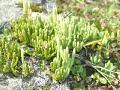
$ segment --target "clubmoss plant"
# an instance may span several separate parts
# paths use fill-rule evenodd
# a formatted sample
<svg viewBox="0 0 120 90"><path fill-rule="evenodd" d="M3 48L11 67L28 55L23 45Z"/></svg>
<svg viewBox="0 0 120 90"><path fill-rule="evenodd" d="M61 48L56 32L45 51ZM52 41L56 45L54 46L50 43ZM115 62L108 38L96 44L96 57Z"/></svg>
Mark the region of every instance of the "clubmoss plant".
<svg viewBox="0 0 120 90"><path fill-rule="evenodd" d="M74 49L72 54L72 58L70 58L70 56L69 52L68 47L66 49L62 49L62 45L61 47L60 43L58 36L56 42L57 40L57 57L54 58L53 63L52 61L50 65L51 71L51 76L56 80L60 82L64 81L68 76L70 72L70 70L73 64L75 55L75 49Z"/></svg>
<svg viewBox="0 0 120 90"><path fill-rule="evenodd" d="M20 75L19 74L19 71L17 66L19 58L20 58L20 48L18 43L14 42L10 42L5 40L5 38L3 38L2 41L2 46L0 47L2 47L0 52L1 52L0 56L1 54L1 61L2 59L1 64L2 62L1 69L3 66L3 72L5 73L9 73L10 72L14 74L16 76Z"/></svg>
<svg viewBox="0 0 120 90"><path fill-rule="evenodd" d="M25 52L22 46L21 48L21 55L22 67L22 73L25 77L29 75L31 71L31 67L29 66L25 60L24 52Z"/></svg>
<svg viewBox="0 0 120 90"><path fill-rule="evenodd" d="M42 17L38 17L34 20L30 17L27 18L23 16L22 17L21 16L17 22L16 21L12 23L14 27L13 27L11 35L14 38L18 38L18 41L23 44L27 44L25 45L30 46L34 48L36 52L32 55L35 55L41 58L42 59L47 59L47 60L54 56L55 55L55 51L56 47L55 49L56 43L53 41L55 41L54 37L55 35L55 31L54 31L55 29L53 19L52 22L50 18L49 20L51 21L48 22L42 19L40 18ZM53 22L53 24L50 23Z"/></svg>
<svg viewBox="0 0 120 90"><path fill-rule="evenodd" d="M50 15L46 15L41 14L41 15L35 18L32 18L31 14L32 14L29 3L25 2L24 4L23 2L24 11L23 15L16 21L12 21L10 30L4 30L4 37L0 39L0 71L6 73L13 73L13 75L18 76L22 74L27 77L31 72L31 65L29 65L26 59L26 54L31 53L28 55L33 57L33 56L46 61L46 63L48 59L50 64L51 75L54 79L60 82L64 81L71 73L74 76L80 77L79 81L83 79L87 81L86 79L87 69L83 68L88 66L96 71L91 73L93 74L91 78L98 84L98 83L107 84L112 84L120 76L119 73L119 62L120 64L119 60L120 52L119 54L120 42L119 17L119 13L118 15L114 15L114 12L116 12L116 10L112 10L117 6L115 4L111 6L111 2L104 7L100 4L99 6L94 5L94 6L90 5L90 6L86 4L84 8L80 13L79 15L74 14L74 11L65 17L60 14L58 16L56 8ZM79 59L80 63L75 63L75 54L77 59ZM32 53L27 49L31 49L32 47ZM24 48L21 46L25 45L26 47ZM44 64L40 67L44 68ZM77 55L80 56L80 58L77 58ZM62 0L62 2L67 2L64 0ZM82 51L83 49L83 53L79 53Z"/></svg>
<svg viewBox="0 0 120 90"><path fill-rule="evenodd" d="M22 66L22 71L24 76L26 76L31 72L27 72L30 71L30 68L27 64L24 59L24 53L20 51L20 47L21 48L19 43L18 43L14 41L8 41L5 37L1 39L0 40L1 40L0 47L0 64L1 72L7 73L11 73L15 76L17 76L21 75L21 64ZM22 63L19 62L23 61L22 62Z"/></svg>

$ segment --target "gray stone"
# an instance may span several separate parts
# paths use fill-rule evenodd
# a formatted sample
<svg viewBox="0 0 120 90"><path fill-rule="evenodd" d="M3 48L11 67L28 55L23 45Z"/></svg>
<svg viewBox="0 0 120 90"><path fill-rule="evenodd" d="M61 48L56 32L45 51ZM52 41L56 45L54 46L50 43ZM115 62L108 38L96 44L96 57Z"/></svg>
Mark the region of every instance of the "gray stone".
<svg viewBox="0 0 120 90"><path fill-rule="evenodd" d="M5 26L9 24L8 23L10 20L18 18L22 13L22 9L17 7L15 3L15 0L0 0L0 29L5 28L3 27L7 27Z"/></svg>
<svg viewBox="0 0 120 90"><path fill-rule="evenodd" d="M16 78L12 78L8 79L8 84L7 89L10 90L22 90L21 87L22 83L22 79Z"/></svg>
<svg viewBox="0 0 120 90"><path fill-rule="evenodd" d="M40 3L44 4L48 1L46 0L28 0L29 2Z"/></svg>
<svg viewBox="0 0 120 90"><path fill-rule="evenodd" d="M0 90L8 90L7 87L7 86L0 85Z"/></svg>
<svg viewBox="0 0 120 90"><path fill-rule="evenodd" d="M48 2L50 3L46 3L45 8L48 13L52 11L52 10L56 8L56 6L55 2Z"/></svg>
<svg viewBox="0 0 120 90"><path fill-rule="evenodd" d="M40 76L34 77L33 77L31 81L33 86L39 87L44 86L46 85L49 80L49 77L43 73L41 73Z"/></svg>
<svg viewBox="0 0 120 90"><path fill-rule="evenodd" d="M6 0L4 1L0 1L0 5L1 3L0 8L0 20L5 22L10 20L14 18L16 18L20 16L21 13L22 15L22 9L18 8L17 7L15 4L16 3L10 0Z"/></svg>
<svg viewBox="0 0 120 90"><path fill-rule="evenodd" d="M47 0L18 0L14 1L18 3L19 2L27 1L31 3L40 3L44 4L47 3Z"/></svg>
<svg viewBox="0 0 120 90"><path fill-rule="evenodd" d="M51 85L51 89L54 90L70 90L69 85L68 86L67 82L62 83L60 84L55 81L53 81Z"/></svg>
<svg viewBox="0 0 120 90"><path fill-rule="evenodd" d="M0 74L0 79L3 78L4 75L1 73ZM1 33L0 35L2 36Z"/></svg>

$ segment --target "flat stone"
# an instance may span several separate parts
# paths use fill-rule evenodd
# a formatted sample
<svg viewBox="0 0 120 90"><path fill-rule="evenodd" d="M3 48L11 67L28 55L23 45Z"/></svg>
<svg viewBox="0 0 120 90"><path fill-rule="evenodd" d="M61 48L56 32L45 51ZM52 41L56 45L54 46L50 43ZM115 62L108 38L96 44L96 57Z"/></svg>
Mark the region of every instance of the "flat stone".
<svg viewBox="0 0 120 90"><path fill-rule="evenodd" d="M43 74L39 75L41 76L33 77L31 81L33 86L39 87L44 86L48 83L49 79L49 77L47 75Z"/></svg>
<svg viewBox="0 0 120 90"><path fill-rule="evenodd" d="M17 7L14 1L8 0L1 1L1 0L0 1L0 20L5 22L10 20L14 18L16 18L20 16L21 13L22 15L22 9Z"/></svg>
<svg viewBox="0 0 120 90"><path fill-rule="evenodd" d="M17 7L15 3L15 0L0 0L0 29L4 28L4 26L5 28L7 24L8 26L8 22L13 19L16 19L22 14L23 10L22 9Z"/></svg>
<svg viewBox="0 0 120 90"><path fill-rule="evenodd" d="M55 83L53 82L51 85L51 89L54 90L70 90L69 86L68 86L67 82L61 83L63 84Z"/></svg>
<svg viewBox="0 0 120 90"><path fill-rule="evenodd" d="M56 6L55 2L49 2L45 4L45 8L48 13L52 11L52 10L56 8Z"/></svg>
<svg viewBox="0 0 120 90"><path fill-rule="evenodd" d="M44 4L48 1L46 0L28 0L29 2L40 3Z"/></svg>
<svg viewBox="0 0 120 90"><path fill-rule="evenodd" d="M21 87L22 83L22 79L16 78L11 78L9 79L8 80L8 84L7 89L10 90L21 90L22 88Z"/></svg>
<svg viewBox="0 0 120 90"><path fill-rule="evenodd" d="M7 87L7 86L0 85L0 90L8 90Z"/></svg>

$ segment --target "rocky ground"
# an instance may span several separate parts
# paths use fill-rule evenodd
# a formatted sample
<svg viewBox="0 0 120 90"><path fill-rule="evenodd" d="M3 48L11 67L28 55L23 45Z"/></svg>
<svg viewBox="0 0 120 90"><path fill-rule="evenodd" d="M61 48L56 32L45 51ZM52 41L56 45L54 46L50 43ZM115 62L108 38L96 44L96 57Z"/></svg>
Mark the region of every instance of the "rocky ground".
<svg viewBox="0 0 120 90"><path fill-rule="evenodd" d="M32 88L32 90L51 90L49 89L54 90L70 90L69 86L70 88L70 86L68 82L67 81L61 84L60 84L53 80L51 80L51 78L43 72L42 72L39 70L35 71L37 72L36 75L32 75L28 77L24 78L26 77L22 78L24 77L16 77L18 78L8 75L0 74L0 90L26 90Z"/></svg>
<svg viewBox="0 0 120 90"><path fill-rule="evenodd" d="M43 72L41 71L40 70L35 64L34 67L36 74L32 75L29 77L25 78L21 77L17 77L17 78L13 76L9 75L6 75L1 73L0 76L0 90L26 90L28 87L29 89L30 90L30 88L34 88L34 90L43 90L43 88L51 88L53 90L69 90L69 84L66 82L65 82L62 84L60 84L55 81L51 80L51 78ZM0 29L5 28L3 27L8 27L9 25L10 20L15 19L16 19L21 15L23 11L22 9L17 7L16 3L22 0L0 0ZM46 0L28 0L31 2L40 3L44 3L45 5ZM50 3L46 4L47 7L46 8L50 10L51 10L53 6L52 7ZM53 4L54 6L54 3Z"/></svg>
<svg viewBox="0 0 120 90"><path fill-rule="evenodd" d="M13 19L17 19L23 12L23 10L21 8L17 7L16 3L23 1L21 0L0 0L0 29L8 26L9 25L9 21ZM41 3L41 0L28 0L31 2Z"/></svg>
<svg viewBox="0 0 120 90"><path fill-rule="evenodd" d="M50 76L46 74L47 71L44 72L40 70L40 68L38 64L39 63L38 61L40 60L35 61L38 62L31 65L33 65L34 73L35 74L33 74L28 77L24 77L20 76L21 77L15 77L11 75L7 74L0 73L0 90L70 90L71 84L72 86L73 81L70 81L70 79L67 80L61 84L57 82L54 80L52 80ZM8 27L9 25L10 20L15 19L16 19L21 15L23 11L22 9L17 7L16 3L20 2L21 1L23 0L0 0L0 30L5 27ZM43 3L45 5L47 13L48 12L49 12L55 7L55 3L54 2L50 3L46 3L46 0L29 0L30 2L39 3ZM90 85L90 89L89 88L88 86L88 90L106 90L112 90L110 86L109 88L111 89L107 89L109 87L102 86L104 87L100 87L100 89L99 88L98 86L94 87L91 87ZM85 0L88 2L86 3L90 3L96 0ZM35 16L39 13L34 13L33 11L33 16ZM84 81L80 84L82 85L82 83L84 84ZM2 37L1 33L0 36L1 37ZM105 88L105 89L103 89L101 88ZM77 90L79 90L78 88Z"/></svg>
<svg viewBox="0 0 120 90"><path fill-rule="evenodd" d="M15 5L16 1L14 0L0 0L0 28L3 28L1 27L6 26L11 19L15 19L21 15L22 13L22 9L17 7L16 3Z"/></svg>
<svg viewBox="0 0 120 90"><path fill-rule="evenodd" d="M15 4L18 3L22 1L23 0L0 0L0 29L4 27L7 27L9 25L9 21L13 19L17 19L23 12L24 11ZM55 3L51 2L53 3L47 3L47 0L27 0L30 2L36 3L40 3L44 4L46 9L48 12L52 10L55 5ZM36 15L34 12L33 15Z"/></svg>

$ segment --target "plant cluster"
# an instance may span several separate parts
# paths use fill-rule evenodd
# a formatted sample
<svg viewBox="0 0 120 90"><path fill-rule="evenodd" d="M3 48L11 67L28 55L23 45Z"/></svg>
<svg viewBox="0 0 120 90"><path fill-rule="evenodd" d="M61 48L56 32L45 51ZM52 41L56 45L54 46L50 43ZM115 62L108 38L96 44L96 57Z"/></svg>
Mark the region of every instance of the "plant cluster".
<svg viewBox="0 0 120 90"><path fill-rule="evenodd" d="M0 72L9 73L13 73L14 76L19 76L20 74L20 73L24 75L25 76L26 76L30 73L26 73L29 72L32 70L30 66L31 65L28 65L24 57L25 57L23 52L25 51L23 49L22 51L20 44L14 41L7 40L9 39L5 37L1 37L3 38L0 38ZM25 66L27 67L24 67Z"/></svg>
<svg viewBox="0 0 120 90"><path fill-rule="evenodd" d="M17 22L15 21L12 22L12 26L15 26L11 28L14 28L11 30L11 34L12 38L18 39L16 40L23 44L25 44L30 47L34 48L35 52L31 55L35 56L34 55L38 56L42 59L49 59L55 55L56 42L55 44L54 41L55 41L54 38L55 34L54 31L55 29L53 24L50 25L50 21L48 21L42 20L42 17L38 17L37 19L33 21L31 17L24 18L26 17L22 16Z"/></svg>
<svg viewBox="0 0 120 90"><path fill-rule="evenodd" d="M63 48L61 44L60 43L59 37L57 35L56 39L57 45L57 56L52 60L54 61L50 63L51 73L52 71L52 77L57 80L61 82L61 81L65 80L68 76L69 74L74 61L75 55L75 48L72 53L72 57L70 59L69 49L67 46L66 49L61 49Z"/></svg>
<svg viewBox="0 0 120 90"><path fill-rule="evenodd" d="M119 21L114 17L118 17L113 14L114 12L111 10L116 10L117 3L113 3L111 7L108 3L107 10L103 7L102 9L97 8L95 9L91 6L86 7L83 14L80 14L80 16L73 14L70 16L65 18L61 15L58 15L56 10L53 11L50 15L46 16L45 17L41 15L35 18L31 18L33 16L24 14L24 15L20 17L17 21L12 21L11 24L11 29L9 30L4 30L4 33L5 37L0 38L0 71L3 72L8 73L6 72L11 72L16 76L18 76L22 71L22 74L26 76L30 73L32 67L28 65L26 60L25 59L25 53L30 54L28 55L37 57L42 60L49 60L50 71L51 71L50 75L56 80L60 82L64 81L69 75L76 76L84 80L88 83L93 81L93 80L98 84L115 84L114 82L115 80L118 84L120 80L120 68L119 63L120 65L120 60L119 56L120 56L119 50L120 46L120 40ZM90 76L87 75L87 67L88 65L90 69L91 68L95 71L93 74L92 72ZM82 50L84 49L87 51L84 53L87 57L87 59L84 59L84 54L82 57L80 51ZM29 48L33 48L33 52L31 54ZM81 57L79 59L77 56L78 53ZM86 15L90 15L92 17L86 17ZM25 46L26 50L25 51L23 45ZM26 13L30 13L29 12L25 10ZM88 78L89 81L87 81Z"/></svg>

